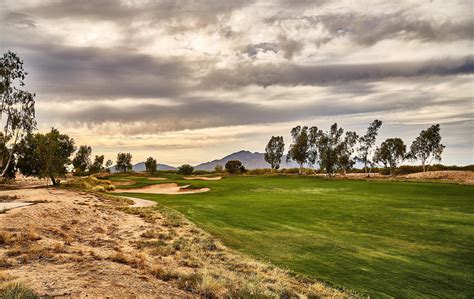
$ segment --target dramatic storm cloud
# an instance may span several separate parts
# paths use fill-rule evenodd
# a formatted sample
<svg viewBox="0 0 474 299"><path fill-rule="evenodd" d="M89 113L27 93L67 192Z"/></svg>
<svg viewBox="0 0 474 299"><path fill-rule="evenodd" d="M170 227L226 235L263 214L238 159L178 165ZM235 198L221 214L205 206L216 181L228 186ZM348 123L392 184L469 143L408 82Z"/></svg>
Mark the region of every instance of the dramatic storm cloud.
<svg viewBox="0 0 474 299"><path fill-rule="evenodd" d="M368 123L376 117L384 121L380 138L400 136L409 144L420 130L439 122L447 147L443 162L449 164L473 164L472 153L474 55L472 49L474 30L471 1L403 1L239 0L233 1L211 0L113 0L79 1L70 0L22 1L0 0L0 51L16 51L24 60L29 76L26 87L36 93L39 129L44 131L54 126L74 137L78 144L90 144L97 153L104 153L112 160L118 151L130 150L138 162L148 156L156 156L160 162L173 164L202 162L242 149L262 151L270 135L283 135L288 145L290 127L300 124L325 128L336 121L346 128L363 133Z"/></svg>

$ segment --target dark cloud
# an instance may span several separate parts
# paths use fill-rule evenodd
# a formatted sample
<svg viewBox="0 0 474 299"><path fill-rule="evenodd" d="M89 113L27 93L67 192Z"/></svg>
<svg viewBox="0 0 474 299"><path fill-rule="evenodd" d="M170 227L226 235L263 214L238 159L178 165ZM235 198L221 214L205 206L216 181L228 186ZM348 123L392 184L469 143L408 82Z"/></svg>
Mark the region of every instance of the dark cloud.
<svg viewBox="0 0 474 299"><path fill-rule="evenodd" d="M159 58L144 54L140 54L126 49L116 48L112 49L85 47L68 47L52 44L46 44L40 45L36 44L32 50L26 45L18 45L19 53L26 63L26 68L30 72L29 81L33 83L28 88L44 96L59 96L65 99L72 98L124 98L128 97L137 98L153 98L177 96L194 84L192 76L195 68L199 68L201 64L210 63L202 61L189 61L182 57Z"/></svg>
<svg viewBox="0 0 474 299"><path fill-rule="evenodd" d="M231 1L211 0L164 0L150 1L138 4L126 4L122 1L114 0L79 1L73 0L61 0L50 2L42 3L24 10L29 13L44 18L58 19L63 18L75 18L84 20L101 20L113 21L122 24L127 24L133 21L147 21L154 23L170 22L170 20L176 21L176 25L182 23L182 21L191 21L197 25L203 26L217 22L220 15L228 14L235 10L246 6L254 2L254 0L235 0Z"/></svg>
<svg viewBox="0 0 474 299"><path fill-rule="evenodd" d="M323 36L314 42L318 45L327 43L335 38L344 36L349 38L360 45L369 46L377 43L383 40L393 39L431 41L439 41L470 40L474 39L474 19L470 18L466 21L449 20L441 21L434 18L425 18L411 14L409 10L403 11L392 12L381 14L368 14L348 13L336 14L332 13L315 16L307 16L278 14L267 19L267 23L275 25L279 25L284 21L289 20L304 22L308 22L313 26L322 25L330 36Z"/></svg>
<svg viewBox="0 0 474 299"><path fill-rule="evenodd" d="M245 53L250 57L255 58L259 52L263 52L263 53L267 52L271 52L275 53L279 52L279 48L277 44L268 42L264 42L262 43L246 45L244 52Z"/></svg>
<svg viewBox="0 0 474 299"><path fill-rule="evenodd" d="M290 60L294 57L293 56L298 54L303 48L303 42L301 41L295 40L287 37L287 35L281 34L278 37L279 45L282 50L284 53L284 57L289 60Z"/></svg>
<svg viewBox="0 0 474 299"><path fill-rule="evenodd" d="M78 123L92 125L103 124L109 122L115 122L123 124L138 122L143 124L132 126L132 134L164 132L224 126L260 124L293 121L302 119L342 115L348 115L366 113L386 113L390 111L411 111L425 106L433 100L430 96L417 95L415 102L412 93L403 98L396 92L392 93L376 94L363 100L359 99L357 105L353 105L351 98L341 97L318 98L308 103L289 106L264 105L257 103L247 103L195 98L189 98L175 103L175 105L143 104L137 103L136 105L123 107L118 105L110 105L98 103L68 111L64 111L60 114L51 113L48 117L51 121ZM470 104L471 98L462 98L454 101L450 99L437 101L436 105L448 107L457 107Z"/></svg>
<svg viewBox="0 0 474 299"><path fill-rule="evenodd" d="M343 64L308 66L287 63L283 64L250 64L240 65L232 69L217 69L202 79L201 85L205 87L214 86L222 86L228 88L233 88L241 86L255 85L265 87L273 85L291 86L304 85L321 85L352 81L364 80L373 81L382 80L388 78L406 77L427 76L444 76L460 74L470 74L474 73L474 57L469 56L461 59L432 60L419 62L376 63L362 64Z"/></svg>

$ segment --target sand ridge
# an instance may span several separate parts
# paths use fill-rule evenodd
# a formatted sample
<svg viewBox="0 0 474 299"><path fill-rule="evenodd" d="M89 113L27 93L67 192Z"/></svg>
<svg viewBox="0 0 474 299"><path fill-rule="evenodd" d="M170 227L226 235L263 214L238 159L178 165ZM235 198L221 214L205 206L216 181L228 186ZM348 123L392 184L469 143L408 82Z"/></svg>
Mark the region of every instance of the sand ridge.
<svg viewBox="0 0 474 299"><path fill-rule="evenodd" d="M175 183L165 183L163 184L157 184L146 186L141 188L137 188L117 189L110 193L135 193L158 194L177 194L181 195L186 194L193 194L207 192L211 190L208 188L190 189L189 186L191 185L180 186Z"/></svg>
<svg viewBox="0 0 474 299"><path fill-rule="evenodd" d="M187 177L182 177L186 180L198 180L211 181L215 181L220 180L223 178L221 177L212 177L196 176L189 176Z"/></svg>

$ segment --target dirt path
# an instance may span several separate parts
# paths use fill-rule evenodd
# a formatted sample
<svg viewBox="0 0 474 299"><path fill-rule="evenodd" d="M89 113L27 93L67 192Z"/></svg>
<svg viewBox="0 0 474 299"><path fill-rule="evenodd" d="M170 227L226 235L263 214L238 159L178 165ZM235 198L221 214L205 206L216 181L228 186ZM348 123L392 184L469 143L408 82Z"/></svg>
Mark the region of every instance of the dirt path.
<svg viewBox="0 0 474 299"><path fill-rule="evenodd" d="M120 262L120 254L131 259L135 258L139 259L140 251L136 249L135 243L141 239L140 235L152 226L140 218L107 207L113 205L91 194L52 189L22 189L24 190L2 191L0 195L8 191L8 196L16 196L20 202L37 201L35 205L16 208L0 215L0 269L13 276L33 289L40 295L58 296L63 295L75 297L106 297L143 296L147 297L166 296L189 297L191 295L148 273L139 266L131 267L124 262ZM150 203L134 199L138 206L148 206Z"/></svg>
<svg viewBox="0 0 474 299"><path fill-rule="evenodd" d="M124 197L124 198L132 200L135 203L130 207L136 207L134 208L143 207L151 207L156 205L158 204L154 201L137 198L131 197Z"/></svg>

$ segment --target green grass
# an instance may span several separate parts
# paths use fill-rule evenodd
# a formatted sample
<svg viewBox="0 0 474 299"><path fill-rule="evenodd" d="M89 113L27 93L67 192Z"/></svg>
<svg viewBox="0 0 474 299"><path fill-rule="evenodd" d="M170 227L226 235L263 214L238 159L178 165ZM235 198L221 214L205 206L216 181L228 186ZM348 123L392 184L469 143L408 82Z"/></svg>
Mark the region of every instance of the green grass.
<svg viewBox="0 0 474 299"><path fill-rule="evenodd" d="M324 280L335 286L344 287L378 297L472 297L474 293L474 202L472 186L439 183L336 180L327 180L311 177L281 176L227 177L219 181L180 181L178 176L170 176L170 180L184 184L192 183L194 187L211 187L211 192L189 195L128 194L145 199L152 199L181 212L198 225L219 238L228 246L258 259L270 262L308 277ZM144 178L134 178L140 186L161 182L149 181Z"/></svg>

